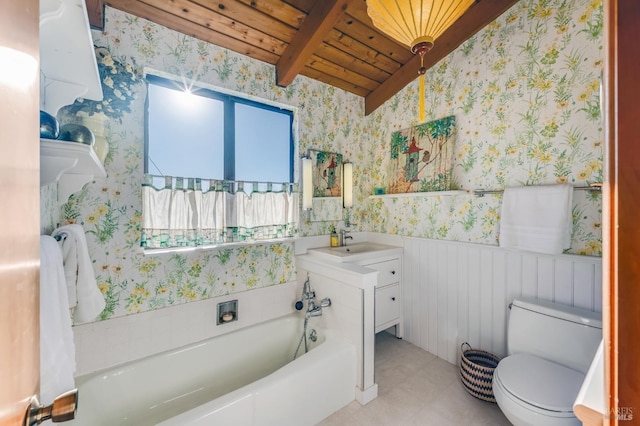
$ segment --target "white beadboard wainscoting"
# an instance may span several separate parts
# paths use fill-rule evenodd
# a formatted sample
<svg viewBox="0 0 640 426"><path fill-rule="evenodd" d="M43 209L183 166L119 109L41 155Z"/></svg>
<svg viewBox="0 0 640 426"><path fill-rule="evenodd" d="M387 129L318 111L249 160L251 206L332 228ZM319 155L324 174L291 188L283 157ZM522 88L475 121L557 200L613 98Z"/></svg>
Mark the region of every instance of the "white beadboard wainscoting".
<svg viewBox="0 0 640 426"><path fill-rule="evenodd" d="M570 305L598 312L602 312L602 273L601 258L575 255L547 255L476 244L406 237L403 240L404 255L403 270L403 292L405 327L405 339L435 355L452 363L457 363L460 355L460 345L466 341L475 349L482 349L502 356L506 355L506 334L509 304L513 298L520 296L533 297Z"/></svg>

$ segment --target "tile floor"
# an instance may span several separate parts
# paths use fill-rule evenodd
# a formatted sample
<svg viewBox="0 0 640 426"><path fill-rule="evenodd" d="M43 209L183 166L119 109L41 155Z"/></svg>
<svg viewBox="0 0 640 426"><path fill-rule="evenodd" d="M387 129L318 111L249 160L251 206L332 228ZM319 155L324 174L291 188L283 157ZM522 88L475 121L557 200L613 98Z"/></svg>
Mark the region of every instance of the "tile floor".
<svg viewBox="0 0 640 426"><path fill-rule="evenodd" d="M506 426L511 425L496 405L476 399L465 391L460 381L458 367L447 362L405 341L383 332L376 335L376 355L375 372L378 385L378 397L364 407L355 401L318 424L322 426L368 426L372 425L407 426L446 426L477 425Z"/></svg>

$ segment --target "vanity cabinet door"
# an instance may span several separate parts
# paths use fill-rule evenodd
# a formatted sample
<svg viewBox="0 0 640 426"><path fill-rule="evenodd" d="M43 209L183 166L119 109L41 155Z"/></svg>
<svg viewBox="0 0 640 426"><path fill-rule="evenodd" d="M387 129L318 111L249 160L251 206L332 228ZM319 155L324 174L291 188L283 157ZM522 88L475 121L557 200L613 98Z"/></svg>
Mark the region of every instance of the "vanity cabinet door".
<svg viewBox="0 0 640 426"><path fill-rule="evenodd" d="M402 263L402 257L392 258L387 257L386 259L370 259L363 261L357 263L363 266L379 271L375 291L374 319L375 329L375 334L396 325L395 333L397 338L402 338L403 334L402 307L401 267Z"/></svg>
<svg viewBox="0 0 640 426"><path fill-rule="evenodd" d="M399 282L386 286L376 288L375 301L375 332L378 332L391 326L399 322L401 311L401 291Z"/></svg>

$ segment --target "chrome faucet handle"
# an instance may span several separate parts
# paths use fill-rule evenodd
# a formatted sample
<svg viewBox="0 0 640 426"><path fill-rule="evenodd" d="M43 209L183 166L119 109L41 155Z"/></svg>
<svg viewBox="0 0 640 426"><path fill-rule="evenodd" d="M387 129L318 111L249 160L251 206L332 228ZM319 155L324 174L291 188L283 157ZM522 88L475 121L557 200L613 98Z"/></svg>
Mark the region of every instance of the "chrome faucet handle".
<svg viewBox="0 0 640 426"><path fill-rule="evenodd" d="M323 315L322 314L322 308L319 306L314 306L313 309L310 305L310 307L305 314L306 318L314 317Z"/></svg>
<svg viewBox="0 0 640 426"><path fill-rule="evenodd" d="M327 298L323 298L320 302L320 306L323 307L329 307L331 306L331 302L330 298L326 297Z"/></svg>

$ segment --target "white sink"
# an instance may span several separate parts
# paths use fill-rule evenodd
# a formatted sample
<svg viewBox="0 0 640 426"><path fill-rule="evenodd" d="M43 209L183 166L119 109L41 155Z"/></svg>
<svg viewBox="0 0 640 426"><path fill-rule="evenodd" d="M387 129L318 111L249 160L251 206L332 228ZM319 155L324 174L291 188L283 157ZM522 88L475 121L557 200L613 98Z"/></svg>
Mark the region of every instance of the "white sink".
<svg viewBox="0 0 640 426"><path fill-rule="evenodd" d="M364 257L366 255L371 254L382 255L386 251L400 250L400 248L398 247L375 243L368 242L364 242L338 247L327 247L308 249L308 253L313 256L320 256L330 260L342 262L351 262L357 260L356 258Z"/></svg>

